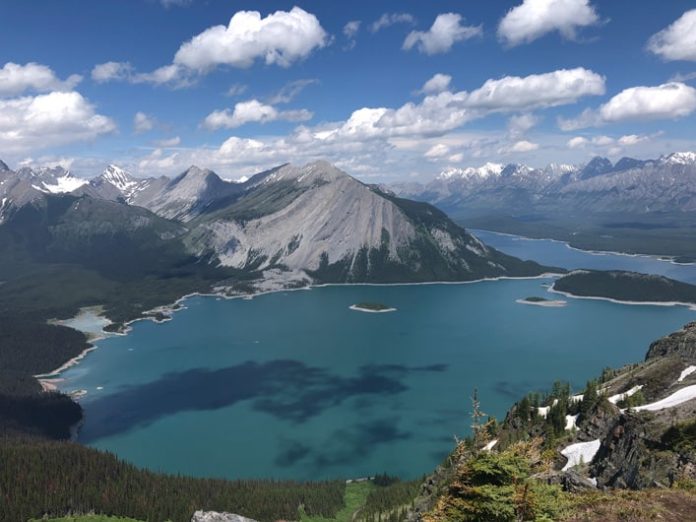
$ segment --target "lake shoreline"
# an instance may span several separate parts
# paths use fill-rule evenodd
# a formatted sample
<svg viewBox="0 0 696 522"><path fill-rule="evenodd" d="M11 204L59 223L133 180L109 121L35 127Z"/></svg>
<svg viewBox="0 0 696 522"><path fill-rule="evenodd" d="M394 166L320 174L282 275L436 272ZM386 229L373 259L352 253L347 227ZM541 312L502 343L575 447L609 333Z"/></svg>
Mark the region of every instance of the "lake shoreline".
<svg viewBox="0 0 696 522"><path fill-rule="evenodd" d="M564 275L559 273L548 272L535 276L516 277L510 276L502 276L465 281L443 281L421 282L387 283L322 283L290 288L281 287L257 292L231 295L225 286L214 292L193 292L180 297L170 304L159 306L144 312L142 316L123 323L123 329L116 331L106 331L102 329L90 342L95 342L111 336L125 336L129 334L134 323L141 321L151 321L158 324L167 322L172 320L175 312L187 309L184 303L187 299L194 297L203 297L230 300L235 299L252 299L256 297L282 292L301 291L309 291L315 288L359 286L380 287L433 285L456 285L471 284L504 280L520 280L551 279ZM57 391L56 383L64 381L58 375L80 362L92 351L99 347L95 345L91 345L78 355L68 360L53 371L35 375L44 392ZM108 321L107 326L115 323L103 315L103 307L100 304L81 308L75 317L66 320L52 321L52 324L61 324L79 331L89 336L95 332L89 332L64 324L71 322L89 310L102 312L95 315ZM381 312L359 309L363 312ZM158 317L153 314L159 314L165 317Z"/></svg>
<svg viewBox="0 0 696 522"><path fill-rule="evenodd" d="M595 300L611 302L612 303L633 306L640 306L685 307L693 311L696 311L696 304L692 303L673 301L638 301L622 300L613 298L598 296L583 296L559 290L557 290L552 286L546 290L550 293L561 295L568 298L576 299Z"/></svg>
<svg viewBox="0 0 696 522"><path fill-rule="evenodd" d="M584 249L573 245L570 241L557 239L549 237L532 237L486 229L470 229L474 234L478 231L514 238L521 241L547 241L561 244L571 250L595 256L609 256L613 255L634 258L643 258L666 263L678 266L696 266L696 262L682 263L675 261L679 256L623 252L619 251L588 249Z"/></svg>

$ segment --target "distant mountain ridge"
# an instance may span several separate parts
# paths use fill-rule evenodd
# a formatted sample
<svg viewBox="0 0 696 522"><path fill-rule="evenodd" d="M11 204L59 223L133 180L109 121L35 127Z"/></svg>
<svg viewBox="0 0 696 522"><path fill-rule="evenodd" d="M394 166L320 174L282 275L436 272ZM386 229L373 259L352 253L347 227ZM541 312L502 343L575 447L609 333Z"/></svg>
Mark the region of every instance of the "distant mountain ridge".
<svg viewBox="0 0 696 522"><path fill-rule="evenodd" d="M48 236L61 231L79 250L79 240L90 241L89 245L114 243L93 237L95 233L126 234L134 251L145 251L132 245L133 238L157 237L160 242L169 234L184 245L189 254L217 265L250 272L268 272L284 280L290 278L297 284L312 282L390 282L471 280L485 277L538 275L544 269L535 263L523 262L488 247L449 219L444 213L427 204L405 200L359 181L323 160L303 166L283 165L256 175L243 182L225 181L212 171L193 166L174 178L136 178L113 164L91 181L75 177L63 168L0 170L0 223L11 223L27 205L39 209L61 208L65 214L57 219L54 209L42 219L49 220ZM88 198L89 224L79 222L81 198ZM45 199L59 196L76 198L63 205L48 205ZM140 230L156 224L157 234L149 236ZM129 229L108 223L116 215ZM153 213L160 221L146 215L143 210Z"/></svg>
<svg viewBox="0 0 696 522"><path fill-rule="evenodd" d="M549 214L573 212L591 213L618 212L637 214L652 212L696 212L696 152L677 152L652 160L641 160L625 157L613 164L608 158L596 157L584 165L551 164L543 168L532 168L525 165L488 163L478 168L447 168L427 184L395 184L389 188L400 195L428 202L457 217L463 218L499 212L510 214Z"/></svg>

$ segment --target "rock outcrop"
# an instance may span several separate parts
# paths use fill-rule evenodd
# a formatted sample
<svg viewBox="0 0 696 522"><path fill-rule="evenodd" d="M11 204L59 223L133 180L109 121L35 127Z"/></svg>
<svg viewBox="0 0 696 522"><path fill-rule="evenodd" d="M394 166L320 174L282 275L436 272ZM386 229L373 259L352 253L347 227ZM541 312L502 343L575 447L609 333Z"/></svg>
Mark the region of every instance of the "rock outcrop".
<svg viewBox="0 0 696 522"><path fill-rule="evenodd" d="M255 520L241 516L240 515L223 512L205 511L200 510L195 512L190 522L256 522Z"/></svg>

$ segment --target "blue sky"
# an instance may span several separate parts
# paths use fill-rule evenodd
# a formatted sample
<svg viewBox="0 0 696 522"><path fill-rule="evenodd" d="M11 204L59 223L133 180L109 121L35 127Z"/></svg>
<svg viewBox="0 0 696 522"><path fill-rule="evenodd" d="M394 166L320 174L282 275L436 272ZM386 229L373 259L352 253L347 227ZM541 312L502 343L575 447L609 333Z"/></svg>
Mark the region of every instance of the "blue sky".
<svg viewBox="0 0 696 522"><path fill-rule="evenodd" d="M232 0L4 0L0 5L0 157L11 165L61 163L84 177L97 174L107 163L118 163L138 175L175 175L194 162L232 179L287 161L301 163L323 157L366 181L429 179L445 168L479 165L488 161L539 166L552 161L578 164L594 155L652 157L677 150L696 150L696 2L607 0L413 1L332 2L328 1L269 2Z"/></svg>

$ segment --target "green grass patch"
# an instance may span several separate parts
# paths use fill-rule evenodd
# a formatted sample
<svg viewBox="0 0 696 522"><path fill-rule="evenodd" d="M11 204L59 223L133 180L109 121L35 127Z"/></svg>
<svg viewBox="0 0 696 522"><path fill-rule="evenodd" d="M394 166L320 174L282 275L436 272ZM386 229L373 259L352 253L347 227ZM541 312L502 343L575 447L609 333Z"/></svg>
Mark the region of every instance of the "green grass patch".
<svg viewBox="0 0 696 522"><path fill-rule="evenodd" d="M311 516L301 513L300 522L350 522L353 518L356 512L364 506L370 493L376 486L369 480L364 482L354 482L346 485L344 497L345 506L336 513L335 517L330 518Z"/></svg>

